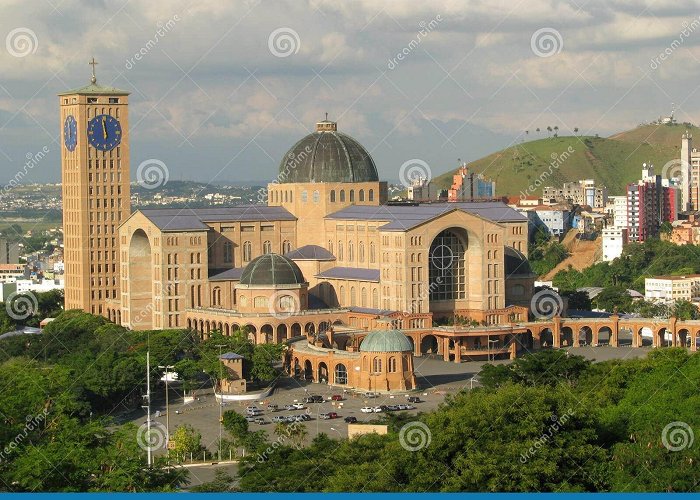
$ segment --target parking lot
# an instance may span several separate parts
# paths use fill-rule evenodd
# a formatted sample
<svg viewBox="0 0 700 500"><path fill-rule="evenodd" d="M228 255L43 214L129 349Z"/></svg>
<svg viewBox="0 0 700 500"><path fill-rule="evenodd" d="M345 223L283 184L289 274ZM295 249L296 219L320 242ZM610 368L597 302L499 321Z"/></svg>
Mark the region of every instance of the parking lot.
<svg viewBox="0 0 700 500"><path fill-rule="evenodd" d="M379 418L383 413L364 413L360 410L366 406L372 406L408 404L407 397L418 396L422 402L413 404L415 408L407 412L413 415L433 410L443 401L445 396L478 385L476 376L485 362L448 363L438 359L423 357L415 359L415 371L421 390L403 394L381 395L375 398L367 398L362 394L322 384L312 383L281 377L272 395L263 400L223 404L221 411L235 410L245 416L247 407L253 405L263 410L264 424L250 423L250 430L266 430L271 440L275 439L273 417L308 414L310 419L303 423L308 431L307 442L321 432L334 437L346 437L348 424L344 421L345 417L354 416L360 424ZM202 443L211 451L216 450L219 433L219 407L211 392L199 394L199 400L185 405L176 387L170 393L170 434L179 425L190 424L202 434ZM651 348L636 349L629 347L581 347L569 349L573 353L600 361L615 358L644 357ZM164 400L160 387L155 394L162 399L155 400L151 412L161 411L161 415L154 420L166 424ZM287 405L300 403L309 395L323 396L323 402L304 404L305 409L291 410L282 409ZM132 415L131 420L138 426L145 422L145 416L141 411ZM323 420L319 414L337 412L338 418ZM281 411L267 411L267 404L277 404ZM343 396L343 401L332 401L334 395ZM497 364L510 362L503 360L491 362Z"/></svg>

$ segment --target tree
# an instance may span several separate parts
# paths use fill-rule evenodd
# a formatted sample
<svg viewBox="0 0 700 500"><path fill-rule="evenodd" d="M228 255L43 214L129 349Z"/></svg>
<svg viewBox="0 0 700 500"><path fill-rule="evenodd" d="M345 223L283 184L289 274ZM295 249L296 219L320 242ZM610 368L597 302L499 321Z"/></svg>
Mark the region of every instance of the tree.
<svg viewBox="0 0 700 500"><path fill-rule="evenodd" d="M564 294L568 301L568 306L570 309L583 310L589 310L592 308L592 304L587 292L583 291L572 291Z"/></svg>
<svg viewBox="0 0 700 500"><path fill-rule="evenodd" d="M575 134L577 134L579 130L579 128L578 127L574 127L573 131L574 131Z"/></svg>
<svg viewBox="0 0 700 500"><path fill-rule="evenodd" d="M626 288L621 286L610 286L605 288L596 296L592 300L593 305L598 309L612 312L616 310L619 312L630 312L632 309L632 300Z"/></svg>
<svg viewBox="0 0 700 500"><path fill-rule="evenodd" d="M189 491L198 493L213 492L219 492L232 491L235 479L223 468L217 468L214 472L215 475L212 481L202 483L201 485L195 486L189 489Z"/></svg>
<svg viewBox="0 0 700 500"><path fill-rule="evenodd" d="M677 300L673 305L671 309L671 314L680 320L696 320L700 318L700 313L699 315L698 309L692 302L685 300Z"/></svg>
<svg viewBox="0 0 700 500"><path fill-rule="evenodd" d="M666 221L661 224L659 228L659 232L666 235L670 234L672 232L673 228L672 224L668 221Z"/></svg>
<svg viewBox="0 0 700 500"><path fill-rule="evenodd" d="M180 461L192 454L198 454L202 449L201 438L201 434L190 425L186 424L177 427L171 438L172 453L177 460Z"/></svg>
<svg viewBox="0 0 700 500"><path fill-rule="evenodd" d="M252 359L253 365L250 374L253 378L264 382L268 382L274 380L278 374L273 366L282 362L282 353L285 347L283 344L259 344L254 347Z"/></svg>
<svg viewBox="0 0 700 500"><path fill-rule="evenodd" d="M232 410L224 412L222 419L223 426L233 439L235 444L239 445L244 441L248 433L248 427L249 429L248 420L240 414Z"/></svg>

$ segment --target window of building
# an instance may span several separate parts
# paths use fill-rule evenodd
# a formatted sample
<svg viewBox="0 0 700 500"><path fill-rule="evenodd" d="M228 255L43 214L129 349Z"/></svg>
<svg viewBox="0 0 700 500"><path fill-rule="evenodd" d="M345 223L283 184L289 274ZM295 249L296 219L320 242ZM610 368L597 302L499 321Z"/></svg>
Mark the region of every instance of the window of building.
<svg viewBox="0 0 700 500"><path fill-rule="evenodd" d="M224 263L232 263L233 261L233 246L232 242L228 241L224 243Z"/></svg>
<svg viewBox="0 0 700 500"><path fill-rule="evenodd" d="M381 373L382 371L382 361L379 357L375 357L373 360L372 367L372 372L375 373Z"/></svg>
<svg viewBox="0 0 700 500"><path fill-rule="evenodd" d="M271 242L266 240L263 244L263 253L266 254L271 253L272 251L271 246Z"/></svg>
<svg viewBox="0 0 700 500"><path fill-rule="evenodd" d="M251 259L252 250L252 246L250 241L245 241L243 245L243 261L248 263Z"/></svg>

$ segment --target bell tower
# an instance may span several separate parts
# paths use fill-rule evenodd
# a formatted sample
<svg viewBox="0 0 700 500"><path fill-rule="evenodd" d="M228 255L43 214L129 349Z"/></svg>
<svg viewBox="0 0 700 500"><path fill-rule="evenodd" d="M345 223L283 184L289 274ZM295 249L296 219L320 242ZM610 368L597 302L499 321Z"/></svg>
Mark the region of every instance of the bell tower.
<svg viewBox="0 0 700 500"><path fill-rule="evenodd" d="M65 281L65 309L81 309L87 312L104 316L119 323L120 291L118 226L130 215L130 164L128 106L128 92L98 84L95 72L96 62L93 57L91 83L85 86L58 94L61 125L61 156Z"/></svg>

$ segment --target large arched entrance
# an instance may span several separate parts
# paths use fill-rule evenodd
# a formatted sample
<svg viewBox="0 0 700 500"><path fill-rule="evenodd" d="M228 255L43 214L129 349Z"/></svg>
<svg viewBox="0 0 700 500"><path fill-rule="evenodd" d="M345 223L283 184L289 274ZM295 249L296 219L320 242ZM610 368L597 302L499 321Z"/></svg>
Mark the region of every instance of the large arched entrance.
<svg viewBox="0 0 700 500"><path fill-rule="evenodd" d="M612 330L608 327L601 327L598 331L598 345L610 345L612 338Z"/></svg>
<svg viewBox="0 0 700 500"><path fill-rule="evenodd" d="M328 383L329 375L328 367L327 366L325 362L321 362L318 367L318 381L321 383Z"/></svg>
<svg viewBox="0 0 700 500"><path fill-rule="evenodd" d="M132 329L139 330L149 330L153 328L153 291L151 247L148 237L144 231L139 228L132 236L129 248L129 294L130 324Z"/></svg>
<svg viewBox="0 0 700 500"><path fill-rule="evenodd" d="M421 354L438 354L438 343L437 338L433 335L427 335L422 338L421 343Z"/></svg>
<svg viewBox="0 0 700 500"><path fill-rule="evenodd" d="M578 336L578 342L580 346L592 345L593 340L593 334L591 328L588 326L584 326L579 329Z"/></svg>
<svg viewBox="0 0 700 500"><path fill-rule="evenodd" d="M261 335L261 343L269 344L274 342L274 331L272 325L266 324L261 327L260 331Z"/></svg>
<svg viewBox="0 0 700 500"><path fill-rule="evenodd" d="M338 363L335 368L335 376L334 378L335 384L344 385L348 384L347 375L347 370L344 364Z"/></svg>
<svg viewBox="0 0 700 500"><path fill-rule="evenodd" d="M310 360L306 360L304 364L304 379L313 381L313 369L312 364Z"/></svg>
<svg viewBox="0 0 700 500"><path fill-rule="evenodd" d="M679 346L682 347L691 347L691 338L688 330L686 329L680 329L678 332L678 338Z"/></svg>
<svg viewBox="0 0 700 500"><path fill-rule="evenodd" d="M561 330L560 341L562 347L571 347L573 344L573 332L572 328L568 327L562 327Z"/></svg>
<svg viewBox="0 0 700 500"><path fill-rule="evenodd" d="M540 348L549 348L553 347L553 332L548 328L544 328L540 333Z"/></svg>
<svg viewBox="0 0 700 500"><path fill-rule="evenodd" d="M428 257L429 263L429 301L453 301L466 298L466 275L465 256L468 243L466 230L458 228L451 228L442 231L434 239L431 244Z"/></svg>

